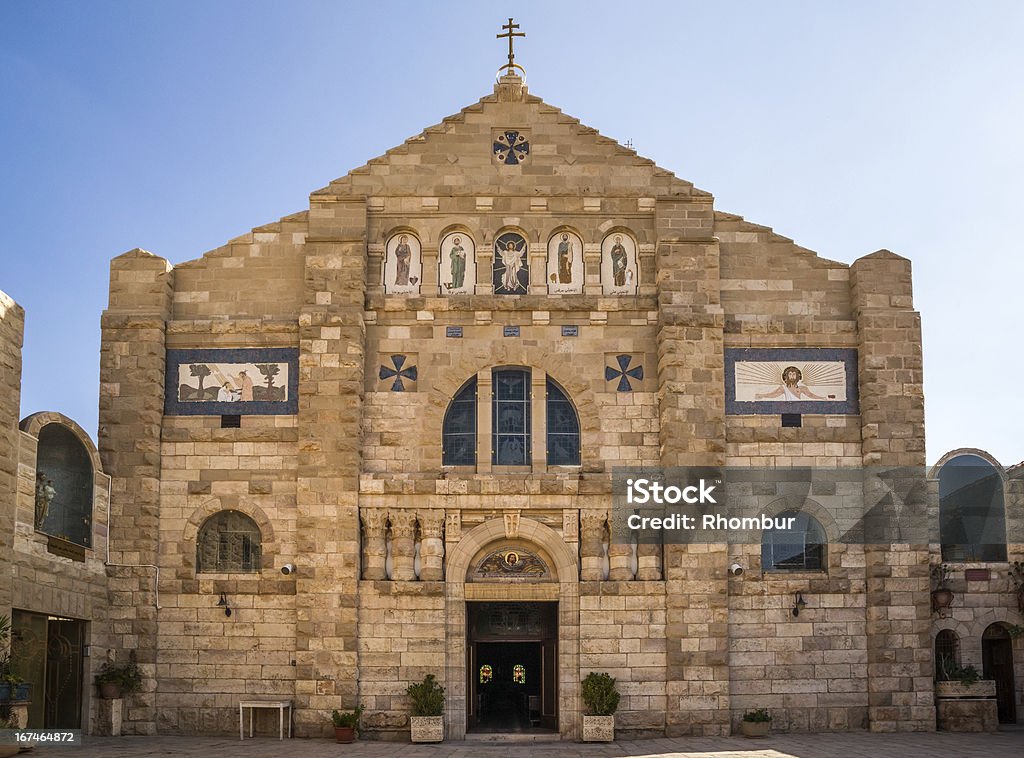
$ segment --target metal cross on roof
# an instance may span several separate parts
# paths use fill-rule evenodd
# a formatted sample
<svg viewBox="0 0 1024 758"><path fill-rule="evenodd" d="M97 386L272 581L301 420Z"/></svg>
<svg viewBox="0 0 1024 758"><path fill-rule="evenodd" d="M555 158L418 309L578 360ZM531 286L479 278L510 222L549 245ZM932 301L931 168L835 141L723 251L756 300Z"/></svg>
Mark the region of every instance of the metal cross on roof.
<svg viewBox="0 0 1024 758"><path fill-rule="evenodd" d="M508 63L498 70L508 69L508 74L514 74L516 69L524 72L525 70L514 62L514 52L513 45L515 37L525 37L526 33L513 31L520 28L520 24L513 24L513 17L509 17L508 23L500 27L507 32L495 36L499 39L504 38L508 38Z"/></svg>

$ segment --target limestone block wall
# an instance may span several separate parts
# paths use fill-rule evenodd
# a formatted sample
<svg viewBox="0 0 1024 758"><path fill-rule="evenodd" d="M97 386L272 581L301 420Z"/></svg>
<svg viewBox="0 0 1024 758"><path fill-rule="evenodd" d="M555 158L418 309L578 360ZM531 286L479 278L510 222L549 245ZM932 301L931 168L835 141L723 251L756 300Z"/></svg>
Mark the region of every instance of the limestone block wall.
<svg viewBox="0 0 1024 758"><path fill-rule="evenodd" d="M157 660L159 733L231 732L237 725L237 702L244 698L293 697L295 686L295 578L280 574L280 566L287 562L302 563L296 556L296 522L297 430L294 416L246 416L240 428L221 429L218 417L165 417L162 433L160 560L162 573ZM197 573L196 554L198 532L205 520L220 510L237 510L251 517L262 530L262 568L256 573ZM233 613L229 618L217 604L223 592ZM277 716L265 712L257 717L269 727Z"/></svg>
<svg viewBox="0 0 1024 758"><path fill-rule="evenodd" d="M222 319L226 316L237 319L290 316L294 319L302 300L305 241L308 233L307 212L301 212L264 226L258 227L197 259L175 266L173 302L173 319L181 320Z"/></svg>
<svg viewBox="0 0 1024 758"><path fill-rule="evenodd" d="M738 731L738 722L745 711L767 707L773 716L773 729L788 731L842 731L868 728L868 710L865 561L863 546L831 543L828 547L827 572L764 572L762 567L760 545L733 546L735 560L745 567L743 575L729 578L730 702L733 729ZM798 591L807 604L796 617L792 616Z"/></svg>
<svg viewBox="0 0 1024 758"><path fill-rule="evenodd" d="M104 470L112 477L110 515L110 564L108 570L111 603L110 612L115 649L120 660L134 649L144 676L142 691L126 699L123 727L126 733L155 734L157 616L155 578L158 555L160 464L160 430L163 411L163 378L165 362L165 324L171 312L172 269L166 260L142 250L133 250L112 260L109 306L103 315L100 366L99 450Z"/></svg>
<svg viewBox="0 0 1024 758"><path fill-rule="evenodd" d="M444 583L436 581L361 581L359 585L358 626L358 662L359 700L367 708L362 725L377 739L405 741L408 737L411 704L405 689L411 684L421 682L427 674L434 674L440 686L448 687L444 628L446 623Z"/></svg>
<svg viewBox="0 0 1024 758"><path fill-rule="evenodd" d="M624 738L663 736L665 728L666 692L665 583L659 581L581 582L579 619L580 631L580 679L592 671L606 672L616 679L616 685L621 697L615 716L617 734Z"/></svg>
<svg viewBox="0 0 1024 758"><path fill-rule="evenodd" d="M18 426L21 392L21 350L23 342L24 320L24 310L5 293L0 292L0 615L10 616L12 598L11 563L13 548L17 493L19 436Z"/></svg>

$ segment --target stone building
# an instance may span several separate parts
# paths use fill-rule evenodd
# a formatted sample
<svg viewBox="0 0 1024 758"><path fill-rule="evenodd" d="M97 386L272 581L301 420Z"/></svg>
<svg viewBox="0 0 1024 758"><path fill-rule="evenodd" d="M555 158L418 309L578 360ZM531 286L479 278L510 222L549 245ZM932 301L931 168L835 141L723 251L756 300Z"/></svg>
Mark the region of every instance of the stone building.
<svg viewBox="0 0 1024 758"><path fill-rule="evenodd" d="M1004 522L1001 554L945 551L939 540L846 541L831 515L831 499L865 512L873 502L864 490L761 491L767 512L796 515L799 546L768 531L747 542L639 544L614 539L613 470L632 467L891 469L925 466L920 320L912 301L910 262L884 249L847 264L826 260L767 228L715 209L713 197L534 96L514 72L499 79L493 93L311 195L308 209L260 227L195 260L176 265L140 249L114 258L102 337L99 446L94 499L110 498L109 558L97 507L85 568L110 590L94 606L60 611L92 622L93 638L120 658L133 650L145 673L144 691L125 700L125 729L137 733L224 733L234 731L241 697L291 698L299 736L323 735L332 709L364 704L368 738L407 739L410 684L433 672L446 688L446 731L452 740L511 721L574 740L582 723L581 680L590 671L609 671L622 694L615 727L624 736L729 734L745 710L767 707L779 730L934 730L934 649L956 634L959 663L1011 655L1009 702L1020 703L1024 648L1009 633L1020 620L1009 570L1024 554L1019 538L1024 502L1024 469L996 467ZM44 536L31 533L32 444L44 422L60 423L95 452L67 419L32 419L19 438L4 416L5 452L20 449L18 499L16 539L45 562ZM943 614L932 608L932 568L951 561L957 602ZM926 475L936 513L941 466ZM19 312L9 305L3 327L19 334ZM0 606L35 607L16 595L0 595ZM62 578L82 569L63 563L49 569ZM4 366L6 384L16 386L17 366ZM977 543L970 526L955 544Z"/></svg>

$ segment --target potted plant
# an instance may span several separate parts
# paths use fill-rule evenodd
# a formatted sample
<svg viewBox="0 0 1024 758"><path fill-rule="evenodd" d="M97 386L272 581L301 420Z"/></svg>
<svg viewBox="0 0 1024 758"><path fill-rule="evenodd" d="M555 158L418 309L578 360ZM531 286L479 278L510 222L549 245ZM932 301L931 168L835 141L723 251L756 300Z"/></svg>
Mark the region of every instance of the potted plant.
<svg viewBox="0 0 1024 758"><path fill-rule="evenodd" d="M583 742L610 742L614 740L614 714L619 704L620 696L615 687L615 679L605 672L590 672L582 682L582 698L586 707L586 713L583 717Z"/></svg>
<svg viewBox="0 0 1024 758"><path fill-rule="evenodd" d="M24 679L13 671L13 662L7 647L7 643L10 636L10 619L5 615L0 615L0 702L6 703L19 702L26 702L30 700L31 683L26 683Z"/></svg>
<svg viewBox="0 0 1024 758"><path fill-rule="evenodd" d="M981 697L995 697L995 682L991 680L982 680L980 672L973 665L961 666L949 659L944 658L939 661L939 677L936 683L936 696L940 698Z"/></svg>
<svg viewBox="0 0 1024 758"><path fill-rule="evenodd" d="M140 690L142 681L141 672L137 665L133 651L130 656L129 664L119 665L110 661L103 665L100 671L95 677L95 682L103 699L115 699Z"/></svg>
<svg viewBox="0 0 1024 758"><path fill-rule="evenodd" d="M767 709L761 708L755 710L751 710L744 713L740 722L741 733L748 738L755 738L767 736L770 730L771 716Z"/></svg>
<svg viewBox="0 0 1024 758"><path fill-rule="evenodd" d="M411 742L416 743L441 742L444 738L444 724L443 720L444 696L445 688L437 684L434 674L427 674L421 683L409 685L407 692L412 701L412 714L410 721Z"/></svg>
<svg viewBox="0 0 1024 758"><path fill-rule="evenodd" d="M18 729L20 725L17 716L11 712L10 707L0 707L0 731L11 729ZM6 745L0 744L0 758L9 758L18 754L22 747L16 744Z"/></svg>
<svg viewBox="0 0 1024 758"><path fill-rule="evenodd" d="M931 575L936 584L935 588L931 592L933 610L941 614L952 605L953 597L953 592L948 586L948 582L951 572L947 564L943 563L934 566L931 571Z"/></svg>
<svg viewBox="0 0 1024 758"><path fill-rule="evenodd" d="M364 709L363 704L358 704L353 711L340 712L335 709L332 713L332 719L335 730L336 741L339 743L350 743L354 741L358 735L360 731L359 721Z"/></svg>

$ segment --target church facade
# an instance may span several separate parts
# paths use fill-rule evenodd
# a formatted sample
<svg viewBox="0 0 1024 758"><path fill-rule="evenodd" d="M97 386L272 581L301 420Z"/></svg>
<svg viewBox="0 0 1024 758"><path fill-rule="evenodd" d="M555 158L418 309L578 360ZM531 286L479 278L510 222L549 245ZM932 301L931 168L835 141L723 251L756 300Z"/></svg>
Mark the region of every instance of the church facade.
<svg viewBox="0 0 1024 758"><path fill-rule="evenodd" d="M408 738L408 685L433 673L446 689L446 735L455 740L520 711L528 727L578 739L583 711L581 681L590 671L611 672L622 695L615 727L620 736L729 735L745 710L768 708L779 731L935 729L935 641L943 629L956 635L958 660L988 665L982 642L1020 624L1012 562L1024 559L1018 536L1024 505L1022 468L1005 469L980 451L963 451L997 470L1005 520L1001 552L953 555L936 542L842 541L830 516L830 497L864 508L861 492L762 492L769 511L796 517L801 548L767 535L740 543L640 544L614 539L613 471L632 468L843 469L925 467L920 317L913 304L910 261L884 250L847 265L825 259L767 228L715 209L714 198L530 94L521 78L510 73L478 102L311 195L308 209L255 229L198 259L177 265L138 249L114 259L103 321L98 449L89 448L98 511L84 554L95 581L96 606L59 611L87 621L90 644L121 660L132 650L144 673L143 691L125 700L124 729L139 733L228 733L236 729L240 698L291 698L299 736L323 735L332 710L364 705L363 728L371 739ZM45 549L47 522L32 525L38 463L25 451L16 476L23 552L51 562L39 572L65 576L81 565ZM933 604L934 568L947 559L959 602L945 616ZM1007 633L1010 664L1009 703L1020 709L1024 648ZM49 416L24 425L11 450L35 445L47 423L72 428L70 420ZM54 613L48 596L3 598L8 607ZM99 706L85 689L80 707L92 719Z"/></svg>

